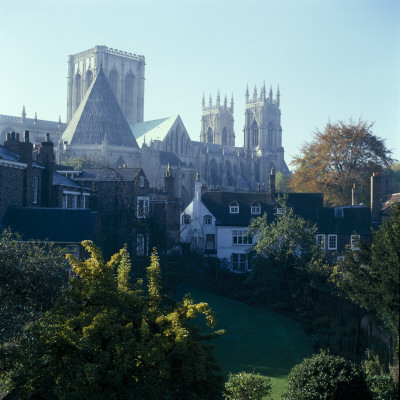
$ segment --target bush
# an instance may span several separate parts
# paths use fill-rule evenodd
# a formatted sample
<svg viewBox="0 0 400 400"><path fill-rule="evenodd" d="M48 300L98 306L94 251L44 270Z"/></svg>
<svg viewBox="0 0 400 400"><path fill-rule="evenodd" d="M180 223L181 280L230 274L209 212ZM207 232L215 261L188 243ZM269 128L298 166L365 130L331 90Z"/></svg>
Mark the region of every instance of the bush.
<svg viewBox="0 0 400 400"><path fill-rule="evenodd" d="M341 357L331 355L323 350L322 352L304 360L293 368L288 377L288 391L284 394L283 399L288 400L343 400L347 399L356 400L371 400L372 396L369 390L361 369L349 361Z"/></svg>
<svg viewBox="0 0 400 400"><path fill-rule="evenodd" d="M245 372L239 372L241 373L234 374L230 373L227 381L225 384L225 391L223 395L226 400L260 400L264 397L270 395L271 387L270 379L262 376L259 374L253 374Z"/></svg>

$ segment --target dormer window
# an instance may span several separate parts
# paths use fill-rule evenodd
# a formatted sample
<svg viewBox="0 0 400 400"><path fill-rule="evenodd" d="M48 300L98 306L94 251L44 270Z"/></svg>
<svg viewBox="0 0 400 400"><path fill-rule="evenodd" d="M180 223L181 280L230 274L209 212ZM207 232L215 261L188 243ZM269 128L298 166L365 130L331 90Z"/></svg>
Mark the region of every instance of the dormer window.
<svg viewBox="0 0 400 400"><path fill-rule="evenodd" d="M257 215L261 214L261 207L259 203L253 203L251 206L251 214L253 215Z"/></svg>
<svg viewBox="0 0 400 400"><path fill-rule="evenodd" d="M234 202L230 204L229 208L230 212L230 214L239 214L239 205L235 200Z"/></svg>
<svg viewBox="0 0 400 400"><path fill-rule="evenodd" d="M212 219L211 215L205 215L204 218L204 225L212 225Z"/></svg>
<svg viewBox="0 0 400 400"><path fill-rule="evenodd" d="M279 215L283 215L284 213L284 208L277 208L276 210L276 214Z"/></svg>
<svg viewBox="0 0 400 400"><path fill-rule="evenodd" d="M142 188L143 188L145 183L144 178L141 174L139 177L139 187Z"/></svg>

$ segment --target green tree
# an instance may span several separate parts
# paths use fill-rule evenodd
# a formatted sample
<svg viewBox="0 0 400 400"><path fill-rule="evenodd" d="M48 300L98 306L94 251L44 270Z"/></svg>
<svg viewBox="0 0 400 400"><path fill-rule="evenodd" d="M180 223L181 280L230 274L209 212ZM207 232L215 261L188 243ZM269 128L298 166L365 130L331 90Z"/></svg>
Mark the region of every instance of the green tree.
<svg viewBox="0 0 400 400"><path fill-rule="evenodd" d="M341 357L331 355L325 352L321 352L303 360L300 364L296 365L291 371L288 377L288 391L283 395L283 399L288 400L313 400L317 399L326 400L341 400L345 399L360 400L373 400L367 385L361 369L349 361Z"/></svg>
<svg viewBox="0 0 400 400"><path fill-rule="evenodd" d="M396 162L394 163L393 163L389 171L389 172L392 177L392 192L395 193L400 193L400 162Z"/></svg>
<svg viewBox="0 0 400 400"><path fill-rule="evenodd" d="M360 242L358 251L347 250L344 261L334 271L334 278L338 283L339 287L345 291L353 301L365 308L374 312L398 338L399 332L400 290L399 276L400 270L400 204L396 203L392 207L390 218L383 223L379 230L374 231L372 244L368 245Z"/></svg>
<svg viewBox="0 0 400 400"><path fill-rule="evenodd" d="M226 400L261 400L265 397L271 395L271 386L270 379L262 376L259 374L253 374L244 372L234 374L230 373L227 381L225 384L225 390L223 395Z"/></svg>
<svg viewBox="0 0 400 400"><path fill-rule="evenodd" d="M284 174L282 172L278 171L275 176L275 180L276 192L281 193L286 193L291 192L290 185L289 187L290 181L290 175Z"/></svg>
<svg viewBox="0 0 400 400"><path fill-rule="evenodd" d="M100 160L96 159L96 160L88 157L82 156L80 157L72 157L68 158L62 162L62 164L73 167L77 170L81 170L87 168L103 168L108 167L108 165L105 160L100 159Z"/></svg>
<svg viewBox="0 0 400 400"><path fill-rule="evenodd" d="M351 190L355 182L359 190L359 200L367 204L369 203L369 187L370 177L373 172L381 172L392 164L391 151L386 148L384 140L379 138L372 133L373 124L360 120L356 123L351 120L347 122L339 121L335 124L328 123L323 132L315 131L313 141L304 145L301 150L301 154L294 157L292 163L296 169L290 181L290 187L297 192L323 192L327 204L335 205L351 204Z"/></svg>
<svg viewBox="0 0 400 400"><path fill-rule="evenodd" d="M53 308L31 327L18 346L9 347L1 369L8 372L5 377L10 389L18 390L22 398L59 399L158 399L163 397L177 399L212 399L222 391L222 381L212 357L210 347L203 341L217 336L218 332L212 331L207 334L200 334L198 316L203 315L208 325L215 326L214 315L206 303L195 303L188 295L178 304L161 295L161 279L158 257L154 251L147 273L147 286L138 280L133 287L130 281L130 262L126 249L121 250L105 263L99 250L89 240L82 244L91 256L82 263L69 254L68 258L74 275L70 280L68 288Z"/></svg>
<svg viewBox="0 0 400 400"><path fill-rule="evenodd" d="M9 230L4 230L0 237L0 329L0 344L14 338L20 334L25 324L36 319L43 312L51 308L63 289L68 285L68 270L63 249L51 243L43 243L31 241L21 241L20 237Z"/></svg>

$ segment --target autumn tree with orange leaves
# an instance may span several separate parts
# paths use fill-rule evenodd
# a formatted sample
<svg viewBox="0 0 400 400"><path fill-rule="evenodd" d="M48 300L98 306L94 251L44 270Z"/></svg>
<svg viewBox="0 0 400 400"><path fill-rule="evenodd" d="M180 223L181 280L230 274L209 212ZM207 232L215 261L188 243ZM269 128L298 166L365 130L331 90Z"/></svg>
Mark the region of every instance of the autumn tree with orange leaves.
<svg viewBox="0 0 400 400"><path fill-rule="evenodd" d="M376 172L380 173L393 163L391 156L392 152L386 148L384 140L376 136L372 132L373 123L369 123L361 119L357 122L350 121L346 122L340 121L334 124L328 123L323 132L319 131L315 132L313 141L304 145L301 150L301 154L294 157L292 164L296 169L290 180L290 188L297 192L324 192L325 204L338 206L340 205L351 204L351 190L354 183L358 191L359 203L369 204L370 194L369 184L372 173Z"/></svg>

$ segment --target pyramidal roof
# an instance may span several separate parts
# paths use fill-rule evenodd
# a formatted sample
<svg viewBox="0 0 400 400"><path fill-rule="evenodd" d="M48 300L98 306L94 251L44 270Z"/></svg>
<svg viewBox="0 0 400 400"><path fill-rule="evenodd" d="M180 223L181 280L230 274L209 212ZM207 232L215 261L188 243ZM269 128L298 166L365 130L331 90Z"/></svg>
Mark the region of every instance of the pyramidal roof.
<svg viewBox="0 0 400 400"><path fill-rule="evenodd" d="M62 140L67 142L71 145L82 145L101 144L105 141L110 145L125 146L138 148L138 146L135 138L113 92L101 67L99 71L88 90L62 136Z"/></svg>

